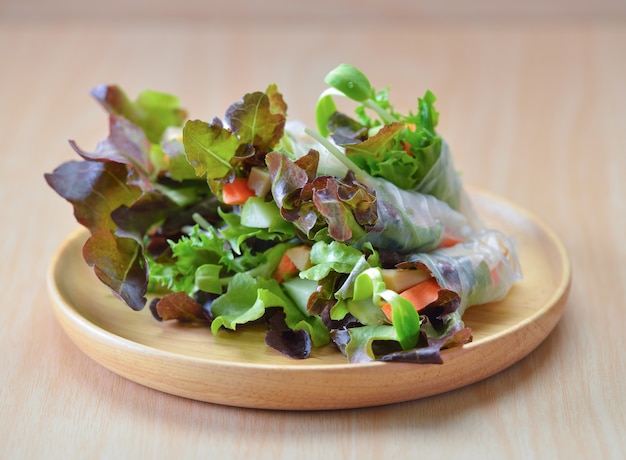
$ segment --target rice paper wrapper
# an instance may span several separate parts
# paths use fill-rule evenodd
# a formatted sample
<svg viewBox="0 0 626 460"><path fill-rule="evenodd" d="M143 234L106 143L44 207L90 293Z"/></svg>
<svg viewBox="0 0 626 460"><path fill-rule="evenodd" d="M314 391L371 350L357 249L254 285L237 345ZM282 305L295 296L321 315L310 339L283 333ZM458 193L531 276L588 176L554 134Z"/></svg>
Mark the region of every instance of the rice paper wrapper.
<svg viewBox="0 0 626 460"><path fill-rule="evenodd" d="M477 229L482 227L480 220L474 210L469 197L463 187L461 178L454 164L453 158L448 143L442 139L442 146L440 155L438 159L424 177L418 184L415 190L421 193L432 195L445 202L453 209L458 211L465 215L473 228Z"/></svg>
<svg viewBox="0 0 626 460"><path fill-rule="evenodd" d="M395 250L401 253L411 253L419 251L431 251L438 247L445 235L460 240L465 240L471 237L473 228L464 214L451 208L447 203L431 195L412 191L403 190L380 178L379 185L375 190L378 201L378 221L367 233L364 238L376 247Z"/></svg>
<svg viewBox="0 0 626 460"><path fill-rule="evenodd" d="M411 255L400 267L405 268L414 267L425 268L435 277L442 288L456 292L461 297L461 303L458 310L461 316L468 307L501 300L507 295L514 283L522 279L522 274L515 242L512 238L496 230L484 230L474 234L470 240L451 247L438 249L428 253L419 253Z"/></svg>

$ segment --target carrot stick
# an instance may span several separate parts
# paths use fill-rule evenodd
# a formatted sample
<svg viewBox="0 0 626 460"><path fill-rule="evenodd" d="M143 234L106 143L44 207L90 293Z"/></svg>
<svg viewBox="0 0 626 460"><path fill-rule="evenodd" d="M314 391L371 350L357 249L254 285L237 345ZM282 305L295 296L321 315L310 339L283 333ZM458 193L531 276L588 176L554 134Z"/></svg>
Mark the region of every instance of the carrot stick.
<svg viewBox="0 0 626 460"><path fill-rule="evenodd" d="M425 281L419 283L399 293L400 296L410 301L414 306L418 312L420 311L433 302L437 300L439 296L439 292L441 289L434 277L432 277ZM391 305L387 303L381 307L387 318L391 321Z"/></svg>
<svg viewBox="0 0 626 460"><path fill-rule="evenodd" d="M439 242L439 247L442 248L451 247L464 241L461 239L456 238L452 236L443 234L444 235L440 243Z"/></svg>
<svg viewBox="0 0 626 460"><path fill-rule="evenodd" d="M234 205L243 205L247 199L255 195L254 191L248 187L247 179L243 178L235 178L232 182L223 184L222 189L222 200L225 204Z"/></svg>
<svg viewBox="0 0 626 460"><path fill-rule="evenodd" d="M280 283L294 276L298 273L298 269L290 257L285 253L282 257L277 268L274 273L273 278Z"/></svg>

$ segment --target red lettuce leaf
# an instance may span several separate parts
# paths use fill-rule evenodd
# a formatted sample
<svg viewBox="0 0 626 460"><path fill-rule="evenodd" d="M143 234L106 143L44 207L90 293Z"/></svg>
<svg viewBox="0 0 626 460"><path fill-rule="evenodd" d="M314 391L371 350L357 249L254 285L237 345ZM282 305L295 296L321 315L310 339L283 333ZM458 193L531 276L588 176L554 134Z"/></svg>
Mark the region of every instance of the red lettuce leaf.
<svg viewBox="0 0 626 460"><path fill-rule="evenodd" d="M178 108L178 99L165 94L148 91L142 93L134 103L116 86L99 86L92 93L109 113L110 130L108 138L99 143L95 152L86 152L70 140L70 145L85 161L68 161L45 176L47 183L62 197L72 204L76 220L90 231L91 235L83 247L83 256L88 265L92 266L97 277L133 309L140 310L145 306L148 282L147 263L144 257L144 237L181 209L182 191L164 185L152 160L163 158L164 154L159 143L167 126L181 126L186 113ZM175 193L173 198L166 193Z"/></svg>
<svg viewBox="0 0 626 460"><path fill-rule="evenodd" d="M132 238L119 238L109 231L104 229L92 234L83 247L83 256L88 265L92 266L97 277L134 310L140 310L145 306L148 276L146 264L142 254L142 246Z"/></svg>
<svg viewBox="0 0 626 460"><path fill-rule="evenodd" d="M150 309L154 317L160 321L177 320L180 322L206 322L210 321L202 305L192 298L185 292L172 292L159 299L155 299L150 305Z"/></svg>
<svg viewBox="0 0 626 460"><path fill-rule="evenodd" d="M328 311L338 302L334 295L348 277L344 274L334 271L330 271L329 274L319 281L316 289L309 297L306 307L309 314L318 315L325 311Z"/></svg>
<svg viewBox="0 0 626 460"><path fill-rule="evenodd" d="M286 198L295 192L299 192L310 180L306 170L301 167L298 163L290 161L286 156L277 152L273 152L267 155L266 160L272 183L272 194L277 204L283 208L286 204ZM312 150L305 156L310 163L314 163L316 168L319 155L317 151Z"/></svg>
<svg viewBox="0 0 626 460"><path fill-rule="evenodd" d="M151 229L165 221L166 218L175 215L181 211L179 206L165 194L157 190L153 190L142 194L136 201L129 206L122 205L113 211L111 215L112 219L118 227L116 233L118 236L131 237L141 243L143 236L148 234Z"/></svg>
<svg viewBox="0 0 626 460"><path fill-rule="evenodd" d="M226 112L225 117L233 132L237 134L241 143L249 144L260 150L267 152L273 149L283 136L286 119L286 105L281 95L277 90L275 85L271 85L265 93L257 92L246 94L241 101L231 105Z"/></svg>
<svg viewBox="0 0 626 460"><path fill-rule="evenodd" d="M419 310L420 315L427 317L429 321L436 329L441 327L444 324L446 316L458 310L461 302L460 296L455 292L445 289L441 289L438 294L438 298L434 302Z"/></svg>
<svg viewBox="0 0 626 460"><path fill-rule="evenodd" d="M110 130L108 138L100 142L97 146L95 152L90 153L80 149L74 141L69 141L72 148L82 157L87 160L94 161L114 162L128 165L133 168L143 179L141 184L143 188L152 188L150 177L154 175L154 168L150 160L151 144L144 132L140 127L132 123L123 117L112 115L110 117Z"/></svg>
<svg viewBox="0 0 626 460"><path fill-rule="evenodd" d="M328 123L328 128L334 141L339 145L346 145L353 144L365 141L368 137L368 127L362 124L348 116L340 112L336 111L331 116Z"/></svg>
<svg viewBox="0 0 626 460"><path fill-rule="evenodd" d="M73 205L76 220L90 230L91 236L83 246L83 255L87 263L93 267L97 277L133 309L138 310L144 308L148 278L142 247L139 241L114 235L118 227L112 216L115 211L121 207L133 205L143 193L138 186L127 184L129 169L125 164L109 161L70 161L61 165L50 174L45 174L45 179L54 190Z"/></svg>
<svg viewBox="0 0 626 460"><path fill-rule="evenodd" d="M304 329L294 330L290 329L285 321L286 315L282 310L278 310L270 315L268 321L269 327L265 336L265 344L291 358L298 359L305 359L309 357L312 349L312 341L310 333Z"/></svg>
<svg viewBox="0 0 626 460"><path fill-rule="evenodd" d="M135 185L126 184L129 173L126 165L114 162L72 161L68 161L44 176L48 184L61 196L73 205L75 218L82 225L88 228L92 233L101 229L114 232L117 226L110 215L113 211L123 205L131 205L141 194L141 189Z"/></svg>
<svg viewBox="0 0 626 460"><path fill-rule="evenodd" d="M344 180L329 176L314 177L319 159L319 153L312 149L306 155L294 162L279 152L270 152L266 158L272 184L272 193L276 202L280 207L282 216L294 225L309 238L314 238L317 231L327 228L329 234L334 240L343 242L354 241L366 232L363 227L374 224L377 219L376 197L374 192L355 180L353 175L348 174Z"/></svg>
<svg viewBox="0 0 626 460"><path fill-rule="evenodd" d="M384 159L386 153L394 148L397 143L397 135L406 129L404 123L395 122L383 126L376 134L361 142L353 143L346 146L346 155L352 155L361 153L374 158L376 160L380 161Z"/></svg>
<svg viewBox="0 0 626 460"><path fill-rule="evenodd" d="M287 105L282 95L278 90L277 84L272 84L268 86L265 92L269 98L270 110L273 114L283 115L286 122L287 110Z"/></svg>
<svg viewBox="0 0 626 460"><path fill-rule="evenodd" d="M323 176L306 185L302 193L313 202L318 212L328 224L328 230L329 234L334 240L343 242L351 239L353 235L354 217L351 212L346 212L345 206L340 199L337 181L334 177L328 176Z"/></svg>
<svg viewBox="0 0 626 460"><path fill-rule="evenodd" d="M240 101L233 104L227 109L224 122L216 117L210 124L199 120L188 121L183 130L183 143L187 158L199 177L206 177L213 191L218 193L220 188L219 181L229 181L238 174L245 173L251 166L264 164L265 155L283 138L287 106L275 85L271 85L266 92L247 93Z"/></svg>

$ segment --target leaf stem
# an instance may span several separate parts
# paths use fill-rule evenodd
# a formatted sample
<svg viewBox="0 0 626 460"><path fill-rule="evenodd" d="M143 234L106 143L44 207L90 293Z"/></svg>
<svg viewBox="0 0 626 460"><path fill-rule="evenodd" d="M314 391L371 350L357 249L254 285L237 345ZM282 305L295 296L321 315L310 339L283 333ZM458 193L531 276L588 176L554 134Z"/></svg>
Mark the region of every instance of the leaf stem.
<svg viewBox="0 0 626 460"><path fill-rule="evenodd" d="M362 102L364 106L371 109L377 113L380 117L386 124L395 122L400 121L396 117L381 107L381 106L371 99L369 99Z"/></svg>

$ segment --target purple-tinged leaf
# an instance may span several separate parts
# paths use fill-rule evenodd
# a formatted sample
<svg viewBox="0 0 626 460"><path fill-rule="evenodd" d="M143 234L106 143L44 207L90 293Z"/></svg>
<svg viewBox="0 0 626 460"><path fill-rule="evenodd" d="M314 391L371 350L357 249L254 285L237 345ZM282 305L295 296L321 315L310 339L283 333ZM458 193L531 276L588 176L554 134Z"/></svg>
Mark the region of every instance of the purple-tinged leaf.
<svg viewBox="0 0 626 460"><path fill-rule="evenodd" d="M344 242L355 241L365 233L364 226L373 225L377 220L376 197L374 193L358 182L354 180L354 176L350 174L343 180L330 176L313 177L317 168L319 153L312 148L307 154L294 162L279 152L270 152L266 158L272 184L272 193L276 202L281 207L281 214L286 220L295 224L298 229L308 236L323 227L328 227L329 234L334 240Z"/></svg>
<svg viewBox="0 0 626 460"><path fill-rule="evenodd" d="M266 90L266 93L269 98L270 107L270 111L274 114L279 114L286 118L287 112L287 105L283 98L282 94L278 90L277 84L270 84Z"/></svg>
<svg viewBox="0 0 626 460"><path fill-rule="evenodd" d="M426 316L432 325L436 328L438 328L442 326L445 319L445 315L455 312L460 306L461 300L460 296L455 292L445 289L441 289L438 294L437 300L436 300L419 311L420 315Z"/></svg>
<svg viewBox="0 0 626 460"><path fill-rule="evenodd" d="M314 315L319 315L325 311L329 311L337 302L337 298L335 298L335 293L344 282L346 278L346 275L332 270L318 282L318 285L316 289L310 296L307 302L306 308L308 313Z"/></svg>
<svg viewBox="0 0 626 460"><path fill-rule="evenodd" d="M271 152L266 157L266 161L270 175L272 184L272 194L277 204L281 207L285 206L285 197L303 188L309 180L306 171L290 160L284 155L278 152ZM309 154L313 159L320 154L312 150Z"/></svg>
<svg viewBox="0 0 626 460"><path fill-rule="evenodd" d="M151 310L154 316L162 321L175 320L182 322L209 322L202 305L192 298L185 292L173 292L166 295L151 305Z"/></svg>
<svg viewBox="0 0 626 460"><path fill-rule="evenodd" d="M90 153L80 149L74 141L69 141L72 148L82 157L87 160L102 162L113 162L125 164L135 169L138 174L143 178L142 186L145 188L151 188L150 177L154 172L154 168L150 160L151 144L142 129L121 116L110 115L110 129L108 138L98 143L95 152Z"/></svg>
<svg viewBox="0 0 626 460"><path fill-rule="evenodd" d="M279 310L269 318L269 327L265 337L265 343L271 347L285 355L295 359L305 359L309 357L312 349L312 342L310 333L304 329L296 330L291 330L285 321L285 313Z"/></svg>
<svg viewBox="0 0 626 460"><path fill-rule="evenodd" d="M141 194L140 188L134 185L126 185L128 170L126 165L113 162L69 161L61 165L51 173L45 174L46 181L57 193L73 205L75 217L80 224L88 228L92 233L98 230L103 229L113 232L116 226L111 217L113 211L123 205L131 205Z"/></svg>
<svg viewBox="0 0 626 460"><path fill-rule="evenodd" d="M225 114L225 118L234 133L238 135L241 143L253 145L258 149L267 152L271 151L280 140L284 133L286 105L274 86L269 87L270 94L259 92L249 93L244 96L242 100L231 105Z"/></svg>
<svg viewBox="0 0 626 460"><path fill-rule="evenodd" d="M368 136L368 128L355 120L344 114L337 111L330 118L328 124L328 129L332 134L331 136L337 145L347 145L354 144L365 141Z"/></svg>
<svg viewBox="0 0 626 460"><path fill-rule="evenodd" d="M158 190L152 190L141 195L134 203L129 206L123 205L113 211L111 216L118 228L115 235L122 237L131 237L142 243L143 236L149 233L150 229L164 221L167 217L181 211L179 206L166 195Z"/></svg>
<svg viewBox="0 0 626 460"><path fill-rule="evenodd" d="M385 125L374 135L359 143L352 143L346 146L346 154L349 156L360 153L371 157L379 161L383 160L386 153L393 148L397 135L406 128L404 123L395 122Z"/></svg>
<svg viewBox="0 0 626 460"><path fill-rule="evenodd" d="M118 238L110 231L103 229L92 234L83 247L83 256L88 265L92 266L97 277L134 310L140 310L145 306L146 300L145 295L147 290L148 278L146 263L143 258L141 245L131 238Z"/></svg>

